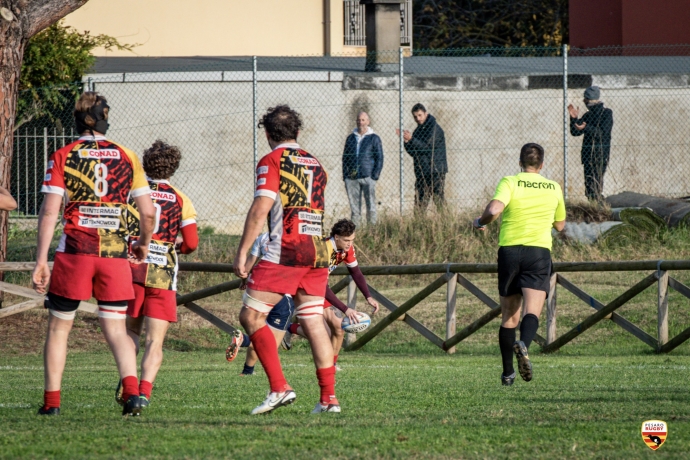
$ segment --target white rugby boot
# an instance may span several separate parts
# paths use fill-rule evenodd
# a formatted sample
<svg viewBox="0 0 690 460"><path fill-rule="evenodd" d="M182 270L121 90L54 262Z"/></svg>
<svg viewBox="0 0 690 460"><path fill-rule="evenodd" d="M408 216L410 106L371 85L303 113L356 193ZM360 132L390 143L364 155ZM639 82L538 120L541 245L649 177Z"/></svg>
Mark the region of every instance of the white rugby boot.
<svg viewBox="0 0 690 460"><path fill-rule="evenodd" d="M252 410L251 414L254 415L270 412L280 407L288 405L295 401L296 397L294 390L290 389L280 393L274 392L270 392L265 400L258 406Z"/></svg>

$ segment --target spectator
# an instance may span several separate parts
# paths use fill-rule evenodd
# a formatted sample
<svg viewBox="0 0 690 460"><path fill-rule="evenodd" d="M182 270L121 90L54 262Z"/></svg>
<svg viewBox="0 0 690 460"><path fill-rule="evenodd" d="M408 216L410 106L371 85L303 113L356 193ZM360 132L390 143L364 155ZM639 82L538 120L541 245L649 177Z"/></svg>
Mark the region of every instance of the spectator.
<svg viewBox="0 0 690 460"><path fill-rule="evenodd" d="M0 210L9 211L15 210L17 207L17 203L15 199L11 195L9 191L1 187L0 188Z"/></svg>
<svg viewBox="0 0 690 460"><path fill-rule="evenodd" d="M367 221L371 224L375 224L377 220L375 187L380 175L384 160L381 139L370 126L370 118L366 112L359 112L356 122L357 128L346 138L342 161L343 176L351 209L351 220L359 227L361 219L361 199L364 194L367 210Z"/></svg>
<svg viewBox="0 0 690 460"><path fill-rule="evenodd" d="M604 108L604 104L600 100L600 88L596 86L591 86L584 91L584 102L588 110L580 119L579 114L579 107L575 108L571 103L568 107L570 118L570 133L575 136L584 136L581 153L581 161L584 167L585 187L585 192L588 199L600 202L603 200L604 175L608 165L610 155L611 135L613 124L613 118L612 109Z"/></svg>
<svg viewBox="0 0 690 460"><path fill-rule="evenodd" d="M417 126L412 134L407 130L402 131L406 150L414 161L415 185L415 210L425 213L430 199L434 200L437 210L445 205L444 188L445 176L448 171L444 131L438 124L434 116L430 115L421 103L416 103L411 110Z"/></svg>

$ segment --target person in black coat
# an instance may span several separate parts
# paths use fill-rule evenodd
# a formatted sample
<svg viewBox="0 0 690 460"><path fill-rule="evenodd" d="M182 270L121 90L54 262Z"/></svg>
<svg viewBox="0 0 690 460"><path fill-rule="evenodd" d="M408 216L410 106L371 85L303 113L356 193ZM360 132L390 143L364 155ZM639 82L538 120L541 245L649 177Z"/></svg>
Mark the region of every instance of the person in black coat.
<svg viewBox="0 0 690 460"><path fill-rule="evenodd" d="M367 208L367 221L371 224L377 223L376 197L375 190L383 165L384 157L381 139L370 126L370 120L367 112L359 112L356 122L357 126L347 138L345 144L342 160L343 177L345 184L351 209L351 220L359 227L361 219L361 203L363 195Z"/></svg>
<svg viewBox="0 0 690 460"><path fill-rule="evenodd" d="M446 155L446 148L444 131L438 124L434 116L430 115L422 104L418 103L413 106L412 111L413 117L418 125L412 134L407 130L403 130L403 138L406 151L413 158L415 178L415 209L423 213L426 211L429 202L432 197L438 210L445 205L444 187L445 183L445 177L448 171Z"/></svg>
<svg viewBox="0 0 690 460"><path fill-rule="evenodd" d="M613 117L612 110L604 107L604 103L600 101L600 88L596 86L591 86L584 91L584 102L589 110L580 117L579 110L571 104L567 107L570 115L570 133L575 136L584 136L581 153L581 161L584 167L585 187L585 192L588 199L600 202L603 201L604 176L609 162L611 142L611 134L613 126Z"/></svg>

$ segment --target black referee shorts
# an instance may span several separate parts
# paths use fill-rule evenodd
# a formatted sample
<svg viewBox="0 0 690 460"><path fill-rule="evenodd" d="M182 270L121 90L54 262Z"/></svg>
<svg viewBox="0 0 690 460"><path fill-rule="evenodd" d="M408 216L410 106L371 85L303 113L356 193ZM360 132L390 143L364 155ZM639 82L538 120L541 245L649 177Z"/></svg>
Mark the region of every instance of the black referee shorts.
<svg viewBox="0 0 690 460"><path fill-rule="evenodd" d="M522 288L526 288L543 291L548 294L550 286L550 278L552 270L551 251L545 248L530 246L501 246L498 252L498 275L499 295L505 297L517 294L522 294Z"/></svg>

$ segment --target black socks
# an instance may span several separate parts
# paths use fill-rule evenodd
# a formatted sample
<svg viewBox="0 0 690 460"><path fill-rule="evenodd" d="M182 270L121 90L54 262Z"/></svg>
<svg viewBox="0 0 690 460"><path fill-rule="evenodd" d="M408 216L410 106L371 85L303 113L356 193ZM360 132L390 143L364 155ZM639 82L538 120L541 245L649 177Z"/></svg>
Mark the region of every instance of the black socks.
<svg viewBox="0 0 690 460"><path fill-rule="evenodd" d="M528 314L523 317L520 326L520 339L525 345L528 349L536 334L538 329L539 323L538 317L533 314Z"/></svg>
<svg viewBox="0 0 690 460"><path fill-rule="evenodd" d="M242 373L244 375L252 375L254 371L254 366L248 366L245 362L244 367Z"/></svg>
<svg viewBox="0 0 690 460"><path fill-rule="evenodd" d="M513 359L514 354L513 347L514 343L516 340L516 328L506 328L501 326L499 330L499 345L502 357L503 367L503 376L507 377L514 374Z"/></svg>

